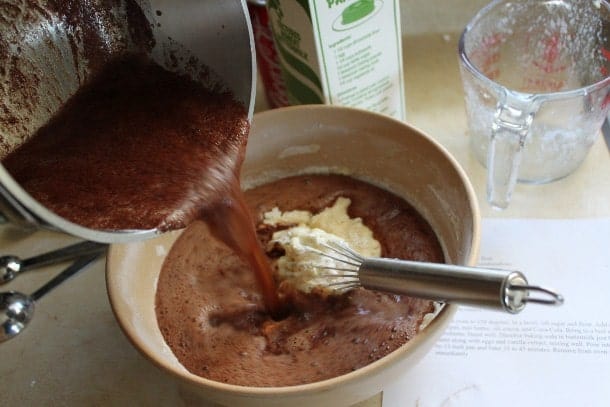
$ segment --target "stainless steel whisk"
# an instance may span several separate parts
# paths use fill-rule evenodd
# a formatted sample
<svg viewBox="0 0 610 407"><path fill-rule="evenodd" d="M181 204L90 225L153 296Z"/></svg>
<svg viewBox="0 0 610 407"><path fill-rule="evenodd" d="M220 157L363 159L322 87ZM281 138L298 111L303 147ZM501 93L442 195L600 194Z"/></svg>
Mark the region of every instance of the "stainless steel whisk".
<svg viewBox="0 0 610 407"><path fill-rule="evenodd" d="M332 242L324 245L330 252L309 248L314 252L341 263L344 267L319 266L319 268L340 271L341 275L325 274L329 277L340 277L340 281L327 284L338 290L348 290L359 287L384 291L444 302L493 308L515 314L523 310L527 303L533 303L551 305L561 305L564 301L563 296L551 289L529 284L522 272L489 268L463 266L384 258L366 258L344 245Z"/></svg>

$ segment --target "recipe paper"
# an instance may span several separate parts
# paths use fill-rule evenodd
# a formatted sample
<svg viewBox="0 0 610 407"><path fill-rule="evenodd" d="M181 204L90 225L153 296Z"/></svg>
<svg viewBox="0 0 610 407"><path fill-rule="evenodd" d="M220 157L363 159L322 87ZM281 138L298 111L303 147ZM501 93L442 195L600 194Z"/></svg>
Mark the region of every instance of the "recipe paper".
<svg viewBox="0 0 610 407"><path fill-rule="evenodd" d="M454 319L438 343L420 363L383 391L383 407L414 406L420 407L489 406L610 406L610 219L599 219L548 220L514 219L485 219L482 224L481 255L480 265L522 271L531 284L552 287L564 295L565 303L558 307L530 304L518 315L469 307L460 307Z"/></svg>

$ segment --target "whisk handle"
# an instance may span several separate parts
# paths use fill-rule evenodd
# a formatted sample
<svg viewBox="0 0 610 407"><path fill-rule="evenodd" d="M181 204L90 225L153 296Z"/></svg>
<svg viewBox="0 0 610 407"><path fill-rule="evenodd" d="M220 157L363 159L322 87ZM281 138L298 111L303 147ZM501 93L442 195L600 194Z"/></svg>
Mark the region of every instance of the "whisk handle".
<svg viewBox="0 0 610 407"><path fill-rule="evenodd" d="M366 288L386 291L450 303L454 303L495 308L512 313L519 313L525 306L526 302L535 302L549 304L561 303L564 299L551 291L528 285L527 279L521 272L462 266L381 258L366 258L360 267L358 272L361 285ZM537 290L556 297L548 300L528 300L529 290Z"/></svg>

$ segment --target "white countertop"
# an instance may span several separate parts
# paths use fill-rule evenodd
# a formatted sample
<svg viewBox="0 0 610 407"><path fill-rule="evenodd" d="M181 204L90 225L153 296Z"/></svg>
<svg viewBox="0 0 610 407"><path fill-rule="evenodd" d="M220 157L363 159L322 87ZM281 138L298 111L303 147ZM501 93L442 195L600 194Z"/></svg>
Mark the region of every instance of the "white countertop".
<svg viewBox="0 0 610 407"><path fill-rule="evenodd" d="M132 405L180 406L189 404L180 394L174 381L147 361L129 344L114 319L106 294L103 261L98 261L95 265L41 299L31 326L18 337L0 345L0 405L64 405L68 406L93 405L113 406ZM404 44L408 121L440 142L456 157L469 176L479 197L483 217L544 218L590 218L610 216L610 154L600 136L585 162L575 173L560 181L540 186L518 185L509 209L503 212L493 211L484 200L485 171L469 152L463 98L456 56L457 35L434 35L405 37ZM76 239L46 231L29 234L5 226L0 231L0 254L15 254L28 257L62 245ZM59 271L58 267L24 274L3 288L31 293ZM371 407L381 405L380 395L361 404ZM256 110L266 109L260 91Z"/></svg>

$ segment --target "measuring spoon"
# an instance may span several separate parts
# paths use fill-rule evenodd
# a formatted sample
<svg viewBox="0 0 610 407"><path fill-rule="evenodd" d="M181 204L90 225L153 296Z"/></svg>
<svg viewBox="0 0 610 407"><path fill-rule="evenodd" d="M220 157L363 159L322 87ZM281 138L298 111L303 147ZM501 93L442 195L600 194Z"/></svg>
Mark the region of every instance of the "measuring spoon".
<svg viewBox="0 0 610 407"><path fill-rule="evenodd" d="M12 280L20 273L33 269L55 264L89 254L98 253L102 251L108 245L90 241L84 241L23 260L17 256L9 255L0 257L0 284L5 284Z"/></svg>
<svg viewBox="0 0 610 407"><path fill-rule="evenodd" d="M30 295L14 291L4 292L0 293L0 342L6 341L16 336L24 330L31 320L34 314L35 302L66 280L85 268L96 260L102 253L101 249L98 253L79 258L67 268Z"/></svg>

